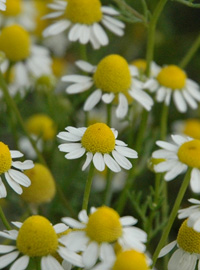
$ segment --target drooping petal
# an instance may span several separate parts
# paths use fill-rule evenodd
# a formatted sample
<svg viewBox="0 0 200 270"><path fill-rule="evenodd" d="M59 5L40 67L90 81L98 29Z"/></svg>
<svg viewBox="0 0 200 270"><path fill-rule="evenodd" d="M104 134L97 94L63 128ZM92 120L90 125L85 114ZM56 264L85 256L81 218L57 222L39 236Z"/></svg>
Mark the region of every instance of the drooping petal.
<svg viewBox="0 0 200 270"><path fill-rule="evenodd" d="M124 94L119 93L119 104L116 111L116 116L121 119L122 118L123 118L127 115L128 109L128 103L127 99Z"/></svg>
<svg viewBox="0 0 200 270"><path fill-rule="evenodd" d="M118 172L122 170L121 169L119 165L117 163L109 154L104 154L104 159L105 163L110 170L114 172Z"/></svg>
<svg viewBox="0 0 200 270"><path fill-rule="evenodd" d="M19 251L16 251L12 252L3 256L0 257L0 269L2 269L14 261L18 256L20 252Z"/></svg>
<svg viewBox="0 0 200 270"><path fill-rule="evenodd" d="M27 267L29 263L30 257L26 255L25 255L21 257L14 262L11 267L10 270L17 270L15 269L20 270L25 270Z"/></svg>
<svg viewBox="0 0 200 270"><path fill-rule="evenodd" d="M53 226L55 231L56 231L56 234L61 233L67 230L69 227L62 223L59 223Z"/></svg>
<svg viewBox="0 0 200 270"><path fill-rule="evenodd" d="M97 243L95 242L91 242L87 247L85 251L84 250L82 257L83 255L83 262L86 268L90 268L93 267L97 260L99 255L99 248Z"/></svg>
<svg viewBox="0 0 200 270"><path fill-rule="evenodd" d="M19 184L17 183L12 179L8 173L5 173L5 177L7 181L10 186L16 193L21 194L22 194L23 191Z"/></svg>
<svg viewBox="0 0 200 270"><path fill-rule="evenodd" d="M129 170L132 166L131 162L125 157L118 152L114 150L113 149L112 154L117 163L123 168Z"/></svg>
<svg viewBox="0 0 200 270"><path fill-rule="evenodd" d="M5 198L7 196L7 192L4 184L0 176L0 198Z"/></svg>
<svg viewBox="0 0 200 270"><path fill-rule="evenodd" d="M83 110L85 111L89 111L95 107L99 102L101 100L102 92L100 89L98 89L94 91L87 99L84 105Z"/></svg>
<svg viewBox="0 0 200 270"><path fill-rule="evenodd" d="M86 160L82 167L82 171L83 171L88 167L91 162L93 158L93 154L89 152L87 152L86 155Z"/></svg>
<svg viewBox="0 0 200 270"><path fill-rule="evenodd" d="M59 246L58 250L57 251L62 258L76 266L80 267L84 267L83 260L82 261L82 256L79 255L74 252L69 250L70 249L64 248L66 247Z"/></svg>
<svg viewBox="0 0 200 270"><path fill-rule="evenodd" d="M31 182L29 178L23 173L13 169L10 169L8 172L9 176L16 182L21 185L27 187L31 185Z"/></svg>
<svg viewBox="0 0 200 270"><path fill-rule="evenodd" d="M94 165L97 170L102 171L105 169L105 164L103 156L101 153L95 153L93 157L93 161Z"/></svg>
<svg viewBox="0 0 200 270"><path fill-rule="evenodd" d="M49 255L47 256L43 256L41 259L41 270L64 270L62 266L60 264L53 256Z"/></svg>

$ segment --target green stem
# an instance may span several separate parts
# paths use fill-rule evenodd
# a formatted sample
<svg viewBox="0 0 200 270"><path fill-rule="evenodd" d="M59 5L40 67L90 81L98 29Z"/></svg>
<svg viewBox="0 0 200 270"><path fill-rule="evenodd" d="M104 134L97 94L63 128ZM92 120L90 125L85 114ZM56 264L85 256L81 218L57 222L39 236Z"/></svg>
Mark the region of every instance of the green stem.
<svg viewBox="0 0 200 270"><path fill-rule="evenodd" d="M112 104L107 104L107 124L110 128L111 126L111 116L112 116L111 112L112 108Z"/></svg>
<svg viewBox="0 0 200 270"><path fill-rule="evenodd" d="M110 205L111 200L112 196L111 185L112 183L111 172L108 168L106 178L106 185L104 199L104 204L108 206Z"/></svg>
<svg viewBox="0 0 200 270"><path fill-rule="evenodd" d="M156 26L157 22L162 11L167 1L168 0L160 0L157 5L152 15L149 25L148 35L147 42L146 63L147 62L146 74L149 78L150 74L150 67L152 60L153 62L154 54L155 34Z"/></svg>
<svg viewBox="0 0 200 270"><path fill-rule="evenodd" d="M34 258L36 269L37 270L41 270L40 263L40 258L36 257Z"/></svg>
<svg viewBox="0 0 200 270"><path fill-rule="evenodd" d="M199 48L200 46L200 35L198 35L198 36L195 40L191 47L190 47L188 51L180 63L179 66L184 69L188 64L191 60Z"/></svg>
<svg viewBox="0 0 200 270"><path fill-rule="evenodd" d="M136 143L135 142L135 147L134 147L135 149L138 153L139 154L141 150L143 141L144 139L144 135L147 127L147 123L148 117L149 112L145 110L143 110L142 115L141 121L139 129L137 136Z"/></svg>
<svg viewBox="0 0 200 270"><path fill-rule="evenodd" d="M93 163L91 163L89 171L88 176L86 183L84 195L83 200L82 209L85 209L87 212L87 210L89 199L92 183L94 171L94 167Z"/></svg>
<svg viewBox="0 0 200 270"><path fill-rule="evenodd" d="M161 140L165 140L167 132L167 128L168 112L168 107L164 102L163 105L160 124L161 129L160 134L160 138Z"/></svg>
<svg viewBox="0 0 200 270"><path fill-rule="evenodd" d="M8 221L7 220L5 215L0 205L0 217L3 223L6 228L6 229L11 230L11 227Z"/></svg>
<svg viewBox="0 0 200 270"><path fill-rule="evenodd" d="M152 267L154 267L156 263L157 259L161 249L164 245L168 236L175 219L181 203L184 195L189 184L190 180L190 176L192 168L188 168L187 172L185 176L181 186L175 202L167 223L166 227L163 231L162 237L161 238L153 255L153 263Z"/></svg>
<svg viewBox="0 0 200 270"><path fill-rule="evenodd" d="M87 58L87 49L86 45L80 44L80 59L85 61L89 60Z"/></svg>

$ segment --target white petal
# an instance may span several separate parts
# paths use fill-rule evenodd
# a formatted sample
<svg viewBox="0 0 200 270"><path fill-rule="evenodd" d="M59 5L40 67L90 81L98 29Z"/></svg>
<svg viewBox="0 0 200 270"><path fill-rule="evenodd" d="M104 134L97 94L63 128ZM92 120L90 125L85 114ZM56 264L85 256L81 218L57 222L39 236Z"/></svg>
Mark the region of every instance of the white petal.
<svg viewBox="0 0 200 270"><path fill-rule="evenodd" d="M118 172L122 170L121 169L120 167L114 159L108 154L104 154L104 161L107 166L110 170L114 172Z"/></svg>
<svg viewBox="0 0 200 270"><path fill-rule="evenodd" d="M73 42L78 40L81 34L81 24L77 23L73 25L69 32L69 33L68 37L70 41L74 41Z"/></svg>
<svg viewBox="0 0 200 270"><path fill-rule="evenodd" d="M87 44L89 42L90 36L90 28L86 25L83 24L81 28L81 32L80 35L79 40L81 44Z"/></svg>
<svg viewBox="0 0 200 270"><path fill-rule="evenodd" d="M175 143L180 146L181 145L189 140L185 138L187 137L185 137L180 135L171 135L172 138Z"/></svg>
<svg viewBox="0 0 200 270"><path fill-rule="evenodd" d="M100 249L100 256L101 260L105 261L106 262L114 262L116 258L116 255L115 255L113 247L110 244L106 243L102 243Z"/></svg>
<svg viewBox="0 0 200 270"><path fill-rule="evenodd" d="M7 196L7 192L4 184L2 181L1 176L0 178L0 198L5 198Z"/></svg>
<svg viewBox="0 0 200 270"><path fill-rule="evenodd" d="M112 102L115 97L116 96L112 93L107 94L109 93L107 93L102 95L102 99L104 103L109 104Z"/></svg>
<svg viewBox="0 0 200 270"><path fill-rule="evenodd" d="M82 83L78 84L80 83L73 84L66 89L66 92L69 94L75 94L83 92L87 90L92 86L94 82L92 81L87 81L89 82Z"/></svg>
<svg viewBox="0 0 200 270"><path fill-rule="evenodd" d="M87 223L88 222L88 218L87 211L85 210L81 210L78 215L79 220L84 223Z"/></svg>
<svg viewBox="0 0 200 270"><path fill-rule="evenodd" d="M199 88L193 87L187 87L187 89L190 94L195 100L200 101L200 93Z"/></svg>
<svg viewBox="0 0 200 270"><path fill-rule="evenodd" d="M200 200L195 199L191 198L187 200L190 201L188 202L195 204L200 205Z"/></svg>
<svg viewBox="0 0 200 270"><path fill-rule="evenodd" d="M110 23L110 24L115 26L119 28L125 28L125 24L119 20L110 16L104 15L103 18L103 20L107 19L105 20Z"/></svg>
<svg viewBox="0 0 200 270"><path fill-rule="evenodd" d="M191 188L194 193L200 193L200 173L199 169L195 168L193 168L191 174L190 184Z"/></svg>
<svg viewBox="0 0 200 270"><path fill-rule="evenodd" d="M20 151L14 150L10 150L11 156L13 158L18 158L23 156L23 155Z"/></svg>
<svg viewBox="0 0 200 270"><path fill-rule="evenodd" d="M66 130L72 134L76 136L80 136L80 139L82 137L85 132L87 128L83 127L81 128L77 128L70 126L68 126L64 129Z"/></svg>
<svg viewBox="0 0 200 270"><path fill-rule="evenodd" d="M65 158L68 159L74 159L79 158L83 156L86 150L84 149L86 148L79 148L79 149L72 151L65 155Z"/></svg>
<svg viewBox="0 0 200 270"><path fill-rule="evenodd" d="M158 257L159 257L159 258L164 256L168 253L174 248L177 243L177 241L174 241L170 243L161 249L161 250Z"/></svg>
<svg viewBox="0 0 200 270"><path fill-rule="evenodd" d="M103 156L101 153L95 153L93 157L93 161L95 168L99 171L103 171L105 168L105 164Z"/></svg>
<svg viewBox="0 0 200 270"><path fill-rule="evenodd" d="M93 25L91 25L90 28L90 42L93 48L95 49L99 49L101 46L101 44L95 35L94 31L93 30Z"/></svg>
<svg viewBox="0 0 200 270"><path fill-rule="evenodd" d="M63 15L63 11L55 11L57 12L53 12L46 15L41 18L44 19L56 18L62 15Z"/></svg>
<svg viewBox="0 0 200 270"><path fill-rule="evenodd" d="M99 248L97 243L95 242L91 242L88 246L86 250L83 253L83 262L86 268L90 268L93 267L96 262L98 258Z"/></svg>
<svg viewBox="0 0 200 270"><path fill-rule="evenodd" d="M95 66L94 66L87 62L82 60L77 61L75 62L76 66L78 66L80 69L89 73L93 73L95 69Z"/></svg>
<svg viewBox="0 0 200 270"><path fill-rule="evenodd" d="M64 247L59 246L58 252L59 254L62 258L76 266L81 267L85 266L83 264L82 257L79 255L68 249Z"/></svg>
<svg viewBox="0 0 200 270"><path fill-rule="evenodd" d="M171 151L160 149L158 150L157 150L152 153L152 157L154 158L163 159L161 158L166 159L172 159L177 160L177 156L176 153L175 153Z"/></svg>
<svg viewBox="0 0 200 270"><path fill-rule="evenodd" d="M115 144L119 146L124 146L122 147L127 146L127 144L120 140L115 140Z"/></svg>
<svg viewBox="0 0 200 270"><path fill-rule="evenodd" d="M34 167L34 164L32 160L25 160L24 162L18 161L12 162L12 166L18 169L22 170L26 170L30 169Z"/></svg>
<svg viewBox="0 0 200 270"><path fill-rule="evenodd" d="M62 262L62 266L64 269L65 270L71 270L72 268L72 264L71 263L66 261L67 260L63 260Z"/></svg>
<svg viewBox="0 0 200 270"><path fill-rule="evenodd" d="M95 35L100 44L104 46L108 44L108 37L104 30L103 29L98 23L94 23L92 27L93 31L93 32Z"/></svg>
<svg viewBox="0 0 200 270"><path fill-rule="evenodd" d="M18 256L20 252L19 251L15 251L13 252L12 252L3 256L0 257L0 269L4 268L5 267L14 261Z"/></svg>
<svg viewBox="0 0 200 270"><path fill-rule="evenodd" d="M172 169L165 174L164 179L167 181L173 180L175 178L180 174L184 172L187 168L188 167L184 164L178 163L180 164L176 164L178 165Z"/></svg>
<svg viewBox="0 0 200 270"><path fill-rule="evenodd" d="M171 159L173 160L168 160L158 163L160 164L154 165L154 170L157 172L165 172L170 170L174 168L178 164L175 160Z"/></svg>
<svg viewBox="0 0 200 270"><path fill-rule="evenodd" d="M11 223L16 227L19 229L19 227L20 229L23 224L24 223L16 221L14 222L12 221Z"/></svg>
<svg viewBox="0 0 200 270"><path fill-rule="evenodd" d="M10 169L8 172L9 176L15 181L19 184L23 186L27 187L31 185L31 182L29 178L23 173L13 169Z"/></svg>
<svg viewBox="0 0 200 270"><path fill-rule="evenodd" d="M87 236L86 236L84 231L72 231L66 235L59 238L59 242L61 243L71 250L71 251L78 252L85 250L87 244L89 240Z"/></svg>
<svg viewBox="0 0 200 270"><path fill-rule="evenodd" d="M0 232L0 236L8 239L15 240L17 239L18 235L18 231L16 230L10 230L8 231Z"/></svg>
<svg viewBox="0 0 200 270"><path fill-rule="evenodd" d="M114 150L113 149L112 154L117 163L123 168L129 170L131 167L132 169L132 165L130 161L125 157L118 152Z"/></svg>
<svg viewBox="0 0 200 270"><path fill-rule="evenodd" d="M198 106L197 102L195 100L188 92L188 91L183 90L182 93L184 97L184 98L188 104L192 109L196 109Z"/></svg>
<svg viewBox="0 0 200 270"><path fill-rule="evenodd" d="M101 100L102 92L100 89L98 89L94 91L87 99L84 105L83 110L85 111L89 111L95 107L99 102Z"/></svg>
<svg viewBox="0 0 200 270"><path fill-rule="evenodd" d="M153 104L153 100L147 93L140 89L138 89L134 88L136 89L131 89L129 92L129 93L133 98L134 99L140 103L145 109L149 111L149 109L150 111Z"/></svg>
<svg viewBox="0 0 200 270"><path fill-rule="evenodd" d="M122 217L121 216L120 221L123 227L124 226L128 226L135 225L136 224L138 220L131 216L124 216L126 217Z"/></svg>
<svg viewBox="0 0 200 270"><path fill-rule="evenodd" d="M56 234L61 233L67 231L69 227L62 223L59 223L53 226L53 227L56 232Z"/></svg>
<svg viewBox="0 0 200 270"><path fill-rule="evenodd" d="M183 97L181 92L179 90L175 90L173 93L173 96L174 102L177 108L180 112L186 112L187 108L187 105Z"/></svg>
<svg viewBox="0 0 200 270"><path fill-rule="evenodd" d="M46 37L52 35L56 35L66 30L71 24L71 22L67 20L59 20L59 21L47 27L43 32L43 36Z"/></svg>
<svg viewBox="0 0 200 270"><path fill-rule="evenodd" d="M81 137L79 136L77 136L68 132L61 132L56 136L59 138L63 140L69 141L70 143L70 141L73 142L80 141L81 139Z"/></svg>
<svg viewBox="0 0 200 270"><path fill-rule="evenodd" d="M28 266L30 257L26 255L25 255L21 257L14 262L11 267L10 270L17 270L15 269L20 270L25 270L27 267Z"/></svg>
<svg viewBox="0 0 200 270"><path fill-rule="evenodd" d="M116 111L116 116L119 118L123 118L127 115L128 109L128 103L127 99L124 94L119 93L118 98L119 96L119 104Z"/></svg>
<svg viewBox="0 0 200 270"><path fill-rule="evenodd" d="M62 266L60 264L53 256L49 255L47 256L43 256L41 260L41 270L64 270Z"/></svg>
<svg viewBox="0 0 200 270"><path fill-rule="evenodd" d="M137 158L138 156L137 152L134 150L130 148L116 145L115 148L115 150L121 154L122 155L129 158Z"/></svg>
<svg viewBox="0 0 200 270"><path fill-rule="evenodd" d="M119 12L113 8L108 6L102 6L101 9L102 12L109 15L119 15Z"/></svg>
<svg viewBox="0 0 200 270"><path fill-rule="evenodd" d="M89 152L87 152L86 155L86 160L82 167L82 171L83 171L88 167L91 162L93 158L93 154Z"/></svg>
<svg viewBox="0 0 200 270"><path fill-rule="evenodd" d="M16 246L6 245L0 245L0 254L8 253L16 249Z"/></svg>
<svg viewBox="0 0 200 270"><path fill-rule="evenodd" d="M89 81L91 81L91 77L90 76L80 75L68 75L64 76L60 79L65 82L81 83L85 83Z"/></svg>
<svg viewBox="0 0 200 270"><path fill-rule="evenodd" d="M123 29L122 29L109 21L108 21L107 17L106 19L105 16L103 16L102 23L105 27L115 34L119 36L123 36L124 33Z"/></svg>
<svg viewBox="0 0 200 270"><path fill-rule="evenodd" d="M178 149L178 147L173 144L163 141L156 141L156 145L157 145L162 148L166 150L173 151L175 151L175 153Z"/></svg>
<svg viewBox="0 0 200 270"><path fill-rule="evenodd" d="M58 147L61 152L71 152L75 150L79 149L83 146L82 145L81 143L65 143L58 146Z"/></svg>
<svg viewBox="0 0 200 270"><path fill-rule="evenodd" d="M60 220L68 225L73 228L80 229L81 229L85 228L85 224L82 223L70 217L64 217Z"/></svg>
<svg viewBox="0 0 200 270"><path fill-rule="evenodd" d="M10 186L16 193L21 194L22 194L23 191L19 184L14 181L9 175L8 173L5 173L5 177L7 181Z"/></svg>

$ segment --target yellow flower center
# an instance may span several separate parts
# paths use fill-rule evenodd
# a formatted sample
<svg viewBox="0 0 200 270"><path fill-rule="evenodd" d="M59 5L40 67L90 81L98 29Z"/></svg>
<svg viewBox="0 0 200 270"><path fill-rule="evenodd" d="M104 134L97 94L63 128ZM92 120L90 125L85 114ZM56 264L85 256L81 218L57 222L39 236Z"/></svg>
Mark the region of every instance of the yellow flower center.
<svg viewBox="0 0 200 270"><path fill-rule="evenodd" d="M130 88L131 82L131 76L128 64L126 60L122 57L118 55L109 55L101 60L97 67L96 71L94 74L94 79L96 86L102 90L102 91L115 93L126 92Z"/></svg>
<svg viewBox="0 0 200 270"><path fill-rule="evenodd" d="M115 143L115 139L114 135L112 131L106 124L102 123L95 123L97 124L90 125L85 132L82 138L81 142L84 148L89 152L90 152L94 153L99 152L103 154L112 152L113 149L114 151Z"/></svg>
<svg viewBox="0 0 200 270"><path fill-rule="evenodd" d="M3 29L0 35L0 50L4 52L7 58L11 61L21 61L25 59L29 56L30 52L30 47L31 43L30 39L29 34L25 29L18 25L12 25L4 28Z"/></svg>
<svg viewBox="0 0 200 270"><path fill-rule="evenodd" d="M183 130L184 134L185 134L193 138L198 139L200 140L200 121L196 119L189 119L185 121L184 132Z"/></svg>
<svg viewBox="0 0 200 270"><path fill-rule="evenodd" d="M177 238L177 242L180 247L187 252L192 253L199 253L200 255L200 233L197 232L190 227L187 226L187 221L189 220L185 220L182 224L179 230Z"/></svg>
<svg viewBox="0 0 200 270"><path fill-rule="evenodd" d="M101 6L101 2L98 0L68 0L67 3L66 13L66 17L72 22L74 23L87 24L89 25L100 21L102 17Z"/></svg>
<svg viewBox="0 0 200 270"><path fill-rule="evenodd" d="M22 11L23 7L23 3L22 0L7 0L6 3L6 9L3 13L3 15L8 16L15 16L19 15Z"/></svg>
<svg viewBox="0 0 200 270"><path fill-rule="evenodd" d="M11 155L9 149L7 145L6 145L2 142L0 142L0 176L3 173L7 172L11 167L12 161Z"/></svg>
<svg viewBox="0 0 200 270"><path fill-rule="evenodd" d="M55 188L55 182L53 177L50 171L44 165L37 163L36 163L34 167L31 169L25 171L24 173L28 176L31 181L31 185L27 188L23 188L23 192L21 196L24 200L30 203L34 203L38 204L48 202L52 200L55 194L56 189Z"/></svg>
<svg viewBox="0 0 200 270"><path fill-rule="evenodd" d="M86 229L86 233L91 240L100 243L104 242L108 242L110 243L115 241L121 236L122 232L122 227L120 222L120 218L117 212L111 208L104 206L103 207L99 207L94 213L90 215Z"/></svg>
<svg viewBox="0 0 200 270"><path fill-rule="evenodd" d="M17 247L20 252L31 257L39 257L46 256L53 253L57 250L58 244L58 238L56 233L52 225L49 221L49 220L44 217L37 215L30 217L26 219L19 231L17 239Z"/></svg>
<svg viewBox="0 0 200 270"><path fill-rule="evenodd" d="M190 141L182 144L180 147L178 151L178 157L181 162L184 163L190 167L200 168L200 140L195 140L197 139Z"/></svg>
<svg viewBox="0 0 200 270"><path fill-rule="evenodd" d="M146 256L142 253L138 252L134 250L127 250L129 251L124 251L118 254L116 260L112 269L113 270L148 270L149 268L147 264Z"/></svg>
<svg viewBox="0 0 200 270"><path fill-rule="evenodd" d="M157 77L157 79L160 84L161 85L172 89L173 90L177 89L181 89L185 86L187 77L184 71L178 67L174 65L169 65L169 66L162 68Z"/></svg>
<svg viewBox="0 0 200 270"><path fill-rule="evenodd" d="M54 138L57 130L55 122L49 117L47 115L41 114L36 114L29 118L26 124L26 126L29 132L37 136L41 136L44 140L50 140Z"/></svg>

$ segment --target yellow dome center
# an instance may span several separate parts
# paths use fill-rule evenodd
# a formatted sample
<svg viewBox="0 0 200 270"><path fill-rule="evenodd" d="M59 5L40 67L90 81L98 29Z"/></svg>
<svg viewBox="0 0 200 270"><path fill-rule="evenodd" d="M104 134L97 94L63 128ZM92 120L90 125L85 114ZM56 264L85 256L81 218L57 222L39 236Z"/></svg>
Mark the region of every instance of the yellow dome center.
<svg viewBox="0 0 200 270"><path fill-rule="evenodd" d="M11 155L9 149L7 145L6 145L2 142L0 142L0 176L3 173L7 172L11 167L12 161Z"/></svg>
<svg viewBox="0 0 200 270"><path fill-rule="evenodd" d="M94 80L97 88L100 88L102 91L115 93L126 92L130 88L131 82L131 76L128 64L126 60L122 57L118 55L109 55L101 60L97 67L96 71L94 74Z"/></svg>
<svg viewBox="0 0 200 270"><path fill-rule="evenodd" d="M36 114L29 118L26 123L27 130L31 133L37 136L41 136L44 140L50 140L54 138L57 130L55 122L49 117L47 115L41 114Z"/></svg>
<svg viewBox="0 0 200 270"><path fill-rule="evenodd" d="M200 121L196 119L189 119L185 121L184 131L183 131L186 135L196 139L199 139L200 141Z"/></svg>
<svg viewBox="0 0 200 270"><path fill-rule="evenodd" d="M90 25L101 20L102 16L101 7L101 2L98 0L67 0L66 16L71 22L75 23L86 24Z"/></svg>
<svg viewBox="0 0 200 270"><path fill-rule="evenodd" d="M185 220L182 224L179 230L177 238L177 242L180 247L187 252L192 253L196 253L200 254L200 233L197 232L190 227L187 226L187 220Z"/></svg>
<svg viewBox="0 0 200 270"><path fill-rule="evenodd" d="M34 167L31 169L25 171L24 173L28 176L31 181L31 185L27 188L23 188L23 192L21 196L23 200L24 200L30 203L34 203L38 204L48 202L52 200L55 194L56 189L55 186L55 182L53 177L50 171L44 165L37 163L35 163Z"/></svg>
<svg viewBox="0 0 200 270"><path fill-rule="evenodd" d="M41 216L37 215L27 218L19 230L19 233L17 239L17 247L20 252L31 257L39 257L46 256L53 253L57 250L58 244L58 238L54 229L52 225L49 221L49 220Z"/></svg>
<svg viewBox="0 0 200 270"><path fill-rule="evenodd" d="M19 15L22 11L23 7L23 3L22 0L6 0L6 9L3 13L3 15L8 16L15 16Z"/></svg>
<svg viewBox="0 0 200 270"><path fill-rule="evenodd" d="M110 243L115 241L121 236L122 232L122 227L120 222L120 218L117 212L111 208L104 206L103 207L99 207L94 213L90 215L86 229L86 233L91 240L100 243L104 242L108 242Z"/></svg>
<svg viewBox="0 0 200 270"><path fill-rule="evenodd" d="M117 256L116 260L112 269L113 270L148 270L149 268L147 264L146 256L142 253L138 252L134 250L127 250L129 251L124 251L119 253Z"/></svg>
<svg viewBox="0 0 200 270"><path fill-rule="evenodd" d="M178 152L178 157L181 162L184 163L190 167L199 168L200 168L200 140L195 140L197 139L190 141L182 144L179 149Z"/></svg>
<svg viewBox="0 0 200 270"><path fill-rule="evenodd" d="M169 65L169 66L162 68L157 77L157 79L160 84L160 85L164 86L173 90L177 89L181 89L185 86L187 77L184 71L178 67L174 65Z"/></svg>
<svg viewBox="0 0 200 270"><path fill-rule="evenodd" d="M102 123L95 123L97 124L90 125L85 132L82 138L81 142L83 146L88 152L92 152L93 154L97 152L102 153L102 154L109 153L113 151L115 146L115 139L114 135L112 131L106 124Z"/></svg>
<svg viewBox="0 0 200 270"><path fill-rule="evenodd" d="M25 59L29 56L30 52L30 47L31 43L30 39L29 34L25 29L18 25L12 25L4 28L3 29L0 35L0 50L4 52L6 56L9 60L14 62L19 61L21 61Z"/></svg>

